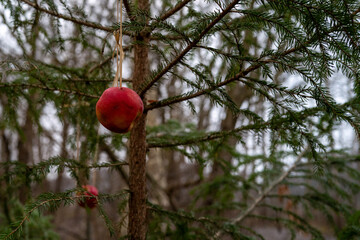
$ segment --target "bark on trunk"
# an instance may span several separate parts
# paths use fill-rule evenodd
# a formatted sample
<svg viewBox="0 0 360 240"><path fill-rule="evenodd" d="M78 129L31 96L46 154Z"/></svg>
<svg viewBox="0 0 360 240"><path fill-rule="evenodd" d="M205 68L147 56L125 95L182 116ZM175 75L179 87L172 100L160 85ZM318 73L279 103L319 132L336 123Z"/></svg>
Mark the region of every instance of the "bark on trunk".
<svg viewBox="0 0 360 240"><path fill-rule="evenodd" d="M146 123L146 114L143 114L139 120L135 123L130 135L129 158L129 185L130 191L129 210L128 234L130 239L135 240L145 240L147 230L146 211L146 133L145 129ZM140 33L136 38L136 41L141 44L136 44L134 50L134 62L133 87L135 91L139 91L141 85L145 80L149 71L148 51L149 51L148 45L149 41L148 35ZM137 7L141 10L149 10L149 0L139 0ZM142 100L146 103L146 99Z"/></svg>
<svg viewBox="0 0 360 240"><path fill-rule="evenodd" d="M147 229L146 216L146 143L145 136L146 138L145 127L146 115L143 115L139 121L135 125L130 135L130 143L129 166L130 170L129 181L130 192L129 207L129 217L128 234L130 239L139 240L145 239Z"/></svg>

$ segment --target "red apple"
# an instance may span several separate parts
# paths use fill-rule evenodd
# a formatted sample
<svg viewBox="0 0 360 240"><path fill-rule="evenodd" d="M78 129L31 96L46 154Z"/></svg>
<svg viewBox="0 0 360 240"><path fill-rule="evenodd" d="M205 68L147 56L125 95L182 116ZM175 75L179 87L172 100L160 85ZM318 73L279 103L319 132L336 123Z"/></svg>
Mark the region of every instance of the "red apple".
<svg viewBox="0 0 360 240"><path fill-rule="evenodd" d="M98 192L97 188L91 185L83 185L82 187L84 190L75 194L79 197L81 197L83 198L79 198L78 202L79 206L86 208L92 209L92 208L96 207L97 203L98 203L96 197L94 196L98 196Z"/></svg>
<svg viewBox="0 0 360 240"><path fill-rule="evenodd" d="M142 100L136 92L128 88L124 87L112 87L105 90L96 105L96 114L98 119L103 126L109 130L113 132L120 133L125 133L129 131L132 127L135 120L141 116L144 108Z"/></svg>

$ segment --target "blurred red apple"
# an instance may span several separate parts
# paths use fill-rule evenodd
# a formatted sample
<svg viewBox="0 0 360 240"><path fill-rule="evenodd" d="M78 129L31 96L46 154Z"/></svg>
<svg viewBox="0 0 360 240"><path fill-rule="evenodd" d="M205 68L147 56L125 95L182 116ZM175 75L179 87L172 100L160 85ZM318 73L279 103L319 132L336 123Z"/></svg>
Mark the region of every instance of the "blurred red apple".
<svg viewBox="0 0 360 240"><path fill-rule="evenodd" d="M92 208L96 207L97 203L98 203L96 197L94 196L98 196L98 192L97 188L91 185L83 185L82 187L84 190L80 192L79 193L78 191L76 195L79 197L81 196L78 201L79 206L86 208L92 209Z"/></svg>
<svg viewBox="0 0 360 240"><path fill-rule="evenodd" d="M142 100L136 92L128 88L124 87L112 87L105 90L96 105L96 114L98 119L103 126L109 130L113 132L120 133L125 133L129 131L132 127L135 120L141 116L144 108Z"/></svg>

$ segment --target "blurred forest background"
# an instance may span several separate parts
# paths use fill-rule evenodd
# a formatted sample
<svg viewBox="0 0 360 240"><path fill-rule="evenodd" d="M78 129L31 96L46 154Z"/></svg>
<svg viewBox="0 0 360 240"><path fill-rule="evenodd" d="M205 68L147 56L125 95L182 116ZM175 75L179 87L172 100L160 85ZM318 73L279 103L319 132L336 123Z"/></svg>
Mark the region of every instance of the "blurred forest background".
<svg viewBox="0 0 360 240"><path fill-rule="evenodd" d="M131 88L134 72L134 45L145 44L149 52L147 81L136 89L144 99L146 115L146 139L147 239L354 239L360 236L359 107L360 94L359 75L359 17L360 1L271 0L215 1L150 1L149 9L138 7L143 1L124 1L124 84ZM0 239L126 239L128 223L129 156L129 134L113 134L98 124L95 113L95 104L102 92L111 85L116 69L113 57L115 42L112 33L120 27L116 20L116 2L112 0L93 1L89 0L1 0L0 11L0 167ZM78 206L72 197L82 184L92 184L99 189L99 207L88 212Z"/></svg>

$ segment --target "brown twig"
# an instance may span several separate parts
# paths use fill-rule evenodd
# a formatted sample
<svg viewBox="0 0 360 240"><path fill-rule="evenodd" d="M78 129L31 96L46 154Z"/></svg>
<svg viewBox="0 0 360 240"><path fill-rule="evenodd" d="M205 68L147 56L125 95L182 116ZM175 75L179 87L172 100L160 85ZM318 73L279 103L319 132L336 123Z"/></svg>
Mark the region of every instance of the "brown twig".
<svg viewBox="0 0 360 240"><path fill-rule="evenodd" d="M178 11L182 9L185 5L191 1L192 0L185 0L183 1L178 4L173 8L169 10L161 16L160 15L160 20L163 21L165 20L174 14Z"/></svg>
<svg viewBox="0 0 360 240"><path fill-rule="evenodd" d="M128 16L131 21L132 21L136 18L135 17L132 13L130 5L128 1L129 0L123 0L124 6Z"/></svg>

